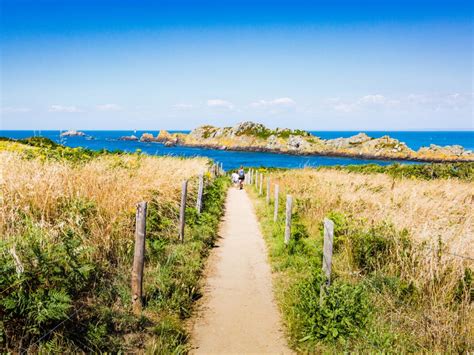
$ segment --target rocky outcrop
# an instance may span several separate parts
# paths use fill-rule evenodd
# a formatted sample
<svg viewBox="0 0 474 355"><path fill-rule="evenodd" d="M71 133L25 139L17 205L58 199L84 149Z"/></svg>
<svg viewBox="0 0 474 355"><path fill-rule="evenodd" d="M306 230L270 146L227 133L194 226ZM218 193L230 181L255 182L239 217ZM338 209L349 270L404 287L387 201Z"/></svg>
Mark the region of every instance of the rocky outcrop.
<svg viewBox="0 0 474 355"><path fill-rule="evenodd" d="M61 137L68 137L81 136L85 136L87 135L83 132L74 130L69 130L60 134Z"/></svg>
<svg viewBox="0 0 474 355"><path fill-rule="evenodd" d="M138 137L134 136L136 135L132 135L130 136L123 136L119 138L119 140L126 141L138 141Z"/></svg>
<svg viewBox="0 0 474 355"><path fill-rule="evenodd" d="M170 134L169 132L165 130L161 130L156 138L156 141L165 144L165 146L173 146L177 144L179 140L178 136Z"/></svg>
<svg viewBox="0 0 474 355"><path fill-rule="evenodd" d="M325 141L327 145L328 145L337 149L345 149L360 145L371 140L373 138L370 138L367 134L363 133L360 133L356 135L348 138L339 138L328 140Z"/></svg>
<svg viewBox="0 0 474 355"><path fill-rule="evenodd" d="M449 156L468 157L473 155L473 152L470 150L465 150L461 145L441 146L432 144L428 147L423 147L419 149L418 154L423 155L434 156L432 155L439 156Z"/></svg>
<svg viewBox="0 0 474 355"><path fill-rule="evenodd" d="M156 139L152 134L148 133L143 133L141 137L140 136L140 141L143 142L155 142L156 140Z"/></svg>
<svg viewBox="0 0 474 355"><path fill-rule="evenodd" d="M437 147L432 145L428 148L423 148L416 152L410 149L406 144L388 136L373 139L363 132L348 138L340 138L325 140L312 135L307 131L279 128L272 130L261 124L249 122L243 122L233 127L224 127L220 128L208 125L196 128L189 134L173 134L162 130L156 138L147 133L142 135L141 141L161 142L167 146L180 145L211 148L224 150L255 151L263 151L294 154L360 157L371 159L406 160L435 161L474 161L474 154L470 151L466 151L460 146Z"/></svg>
<svg viewBox="0 0 474 355"><path fill-rule="evenodd" d="M305 150L309 149L311 145L304 137L295 135L290 135L288 139L287 146L289 150Z"/></svg>

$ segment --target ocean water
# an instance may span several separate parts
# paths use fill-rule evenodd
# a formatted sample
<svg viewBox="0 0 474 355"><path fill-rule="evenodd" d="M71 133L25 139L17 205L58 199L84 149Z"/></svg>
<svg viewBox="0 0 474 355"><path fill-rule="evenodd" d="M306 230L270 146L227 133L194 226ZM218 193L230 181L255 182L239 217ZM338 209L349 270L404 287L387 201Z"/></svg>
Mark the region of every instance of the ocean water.
<svg viewBox="0 0 474 355"><path fill-rule="evenodd" d="M284 154L253 152L239 152L187 147L167 147L159 143L145 143L134 141L120 141L120 137L133 134L139 137L146 132L157 135L160 131L83 131L91 138L81 137L60 137L60 131L23 131L0 130L0 136L18 139L34 136L42 136L71 147L83 147L95 150L105 149L112 150L121 150L129 152L133 152L139 149L148 154L155 155L165 155L190 157L199 156L208 157L222 163L225 170L233 169L240 165L249 166L281 167L288 168L299 168L307 166L323 166L376 163L382 165L390 164L394 161L371 160L350 158L307 156L299 156ZM387 135L405 142L409 147L416 150L423 146L427 146L431 144L444 145L460 145L468 149L474 150L474 131L424 132L382 132L365 132L372 137L379 137ZM312 131L314 135L327 139L342 137L349 137L360 132L344 131L335 132L323 131ZM186 133L190 131L178 131Z"/></svg>

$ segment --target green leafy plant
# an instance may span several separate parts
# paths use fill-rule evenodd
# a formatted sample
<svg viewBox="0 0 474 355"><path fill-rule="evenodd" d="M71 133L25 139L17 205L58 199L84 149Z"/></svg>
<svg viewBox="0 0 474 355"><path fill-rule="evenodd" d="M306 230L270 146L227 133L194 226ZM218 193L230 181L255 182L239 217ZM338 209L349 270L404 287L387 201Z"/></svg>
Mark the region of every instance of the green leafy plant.
<svg viewBox="0 0 474 355"><path fill-rule="evenodd" d="M354 285L336 280L332 285L327 288L321 301L321 287L325 282L323 275L315 272L307 279L303 281L296 287L295 310L300 321L301 333L302 337L299 341L314 341L320 339L329 341L338 340L345 340L355 336L365 329L370 320L371 311L370 300L366 288L361 284Z"/></svg>

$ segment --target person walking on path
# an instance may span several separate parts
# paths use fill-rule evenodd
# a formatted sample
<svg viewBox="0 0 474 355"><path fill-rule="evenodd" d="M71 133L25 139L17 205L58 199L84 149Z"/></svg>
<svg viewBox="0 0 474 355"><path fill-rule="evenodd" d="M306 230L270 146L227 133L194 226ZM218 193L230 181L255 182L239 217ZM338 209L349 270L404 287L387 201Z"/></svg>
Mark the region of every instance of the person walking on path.
<svg viewBox="0 0 474 355"><path fill-rule="evenodd" d="M243 188L243 184L245 179L245 172L242 165L241 167L240 165L240 169L238 170L238 174L240 183L239 186L240 186L240 190L244 189Z"/></svg>

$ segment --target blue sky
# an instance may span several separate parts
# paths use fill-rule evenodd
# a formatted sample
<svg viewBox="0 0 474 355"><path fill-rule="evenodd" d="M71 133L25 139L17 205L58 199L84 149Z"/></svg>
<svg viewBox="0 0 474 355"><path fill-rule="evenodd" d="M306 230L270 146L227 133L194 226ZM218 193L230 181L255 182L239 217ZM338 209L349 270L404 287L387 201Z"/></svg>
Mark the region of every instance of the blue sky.
<svg viewBox="0 0 474 355"><path fill-rule="evenodd" d="M306 1L226 0L214 1L72 0L1 0L1 129L189 129L201 124L231 125L244 120L254 120L268 125L319 130L396 130L473 129L473 8L469 1L424 1L416 0Z"/></svg>

